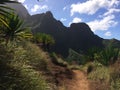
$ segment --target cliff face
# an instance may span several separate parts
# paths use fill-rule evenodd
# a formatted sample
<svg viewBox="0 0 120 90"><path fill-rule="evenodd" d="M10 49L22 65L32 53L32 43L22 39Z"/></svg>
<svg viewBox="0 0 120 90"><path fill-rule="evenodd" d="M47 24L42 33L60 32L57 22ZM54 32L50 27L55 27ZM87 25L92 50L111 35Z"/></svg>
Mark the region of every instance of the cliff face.
<svg viewBox="0 0 120 90"><path fill-rule="evenodd" d="M27 11L21 4L19 5L13 5L11 4L13 8L15 8L17 13L25 20L27 25L29 25L32 29L33 34L39 32L49 34L53 36L55 40L56 44L52 47L52 51L53 51L60 54L64 56L67 56L68 54L68 49L70 48L78 52L81 51L85 52L88 49L94 47L98 47L102 48L107 45L108 45L109 40L107 40L101 38L94 34L91 30L89 26L85 23L74 23L69 26L71 27L66 27L58 20L56 20L50 11L46 12L47 13L38 14L30 16ZM107 43L105 42L107 41ZM117 42L119 42L118 40Z"/></svg>

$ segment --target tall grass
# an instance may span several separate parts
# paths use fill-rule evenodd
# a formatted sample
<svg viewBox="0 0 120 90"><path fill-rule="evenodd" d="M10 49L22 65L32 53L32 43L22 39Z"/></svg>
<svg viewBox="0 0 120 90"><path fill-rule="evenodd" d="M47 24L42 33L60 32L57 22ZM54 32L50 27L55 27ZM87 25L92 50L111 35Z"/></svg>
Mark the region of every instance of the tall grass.
<svg viewBox="0 0 120 90"><path fill-rule="evenodd" d="M118 60L111 68L111 70L110 77L111 75L110 80L111 90L120 90L120 60Z"/></svg>
<svg viewBox="0 0 120 90"><path fill-rule="evenodd" d="M0 45L0 90L50 90L49 86L45 79L46 78L41 75L42 70L47 70L46 54L36 46L34 44L28 43L27 42L26 46L22 44L23 45L18 45L14 47L12 47L8 49L8 47L3 47L5 46Z"/></svg>
<svg viewBox="0 0 120 90"><path fill-rule="evenodd" d="M22 43L19 47L15 49L15 57L14 55L15 61L23 62L33 66L38 69L43 70L47 70L48 69L47 66L47 60L48 56L47 53L43 52L42 49L41 49L34 44L33 44L29 42L22 42Z"/></svg>

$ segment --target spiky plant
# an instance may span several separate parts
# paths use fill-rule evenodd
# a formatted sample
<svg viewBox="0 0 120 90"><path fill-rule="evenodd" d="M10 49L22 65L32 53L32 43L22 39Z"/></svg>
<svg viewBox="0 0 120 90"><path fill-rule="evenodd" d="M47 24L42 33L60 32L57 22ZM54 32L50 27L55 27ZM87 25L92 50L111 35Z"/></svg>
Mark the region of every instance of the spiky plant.
<svg viewBox="0 0 120 90"><path fill-rule="evenodd" d="M3 23L4 27L2 31L2 35L3 37L6 41L6 45L10 42L8 41L13 41L17 39L21 39L19 38L27 36L32 37L32 35L33 34L24 32L29 29L28 28L22 25L25 23L19 18L19 16L13 13L13 14L8 15L8 18L4 19L4 22L6 23Z"/></svg>

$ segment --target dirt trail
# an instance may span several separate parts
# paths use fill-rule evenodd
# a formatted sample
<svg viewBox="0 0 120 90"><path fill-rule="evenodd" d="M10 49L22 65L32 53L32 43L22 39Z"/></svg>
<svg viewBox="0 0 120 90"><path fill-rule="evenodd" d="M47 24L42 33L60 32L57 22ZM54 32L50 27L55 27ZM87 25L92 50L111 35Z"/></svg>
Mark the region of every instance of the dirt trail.
<svg viewBox="0 0 120 90"><path fill-rule="evenodd" d="M105 82L100 82L87 79L87 75L82 71L78 70L73 70L73 78L71 79L64 80L64 89L59 89L62 90L110 90L108 84L103 83Z"/></svg>
<svg viewBox="0 0 120 90"><path fill-rule="evenodd" d="M74 76L72 80L67 80L66 79L65 84L68 84L66 86L66 90L90 90L89 87L89 81L87 80L87 76L81 71L77 70L73 70Z"/></svg>

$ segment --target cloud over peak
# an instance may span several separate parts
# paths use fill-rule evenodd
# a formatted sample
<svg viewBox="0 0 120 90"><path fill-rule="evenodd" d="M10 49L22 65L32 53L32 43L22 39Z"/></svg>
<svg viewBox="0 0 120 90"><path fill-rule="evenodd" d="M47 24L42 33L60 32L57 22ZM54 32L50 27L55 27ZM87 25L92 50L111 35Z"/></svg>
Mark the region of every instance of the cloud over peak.
<svg viewBox="0 0 120 90"><path fill-rule="evenodd" d="M78 23L82 22L82 19L77 17L76 17L74 18L73 18L72 22L69 23L69 27L71 24L72 23Z"/></svg>
<svg viewBox="0 0 120 90"><path fill-rule="evenodd" d="M109 32L107 32L103 35L107 36L111 36L112 34L112 33L108 31Z"/></svg>
<svg viewBox="0 0 120 90"><path fill-rule="evenodd" d="M35 4L33 7L32 9L31 7L31 12L37 12L39 10L43 10L48 9L48 6L47 5L43 5L43 6Z"/></svg>
<svg viewBox="0 0 120 90"><path fill-rule="evenodd" d="M111 15L104 17L100 20L96 20L88 22L87 24L91 27L92 31L101 30L108 30L109 28L114 26L117 25L118 22L116 21L114 21L115 16L114 15Z"/></svg>

